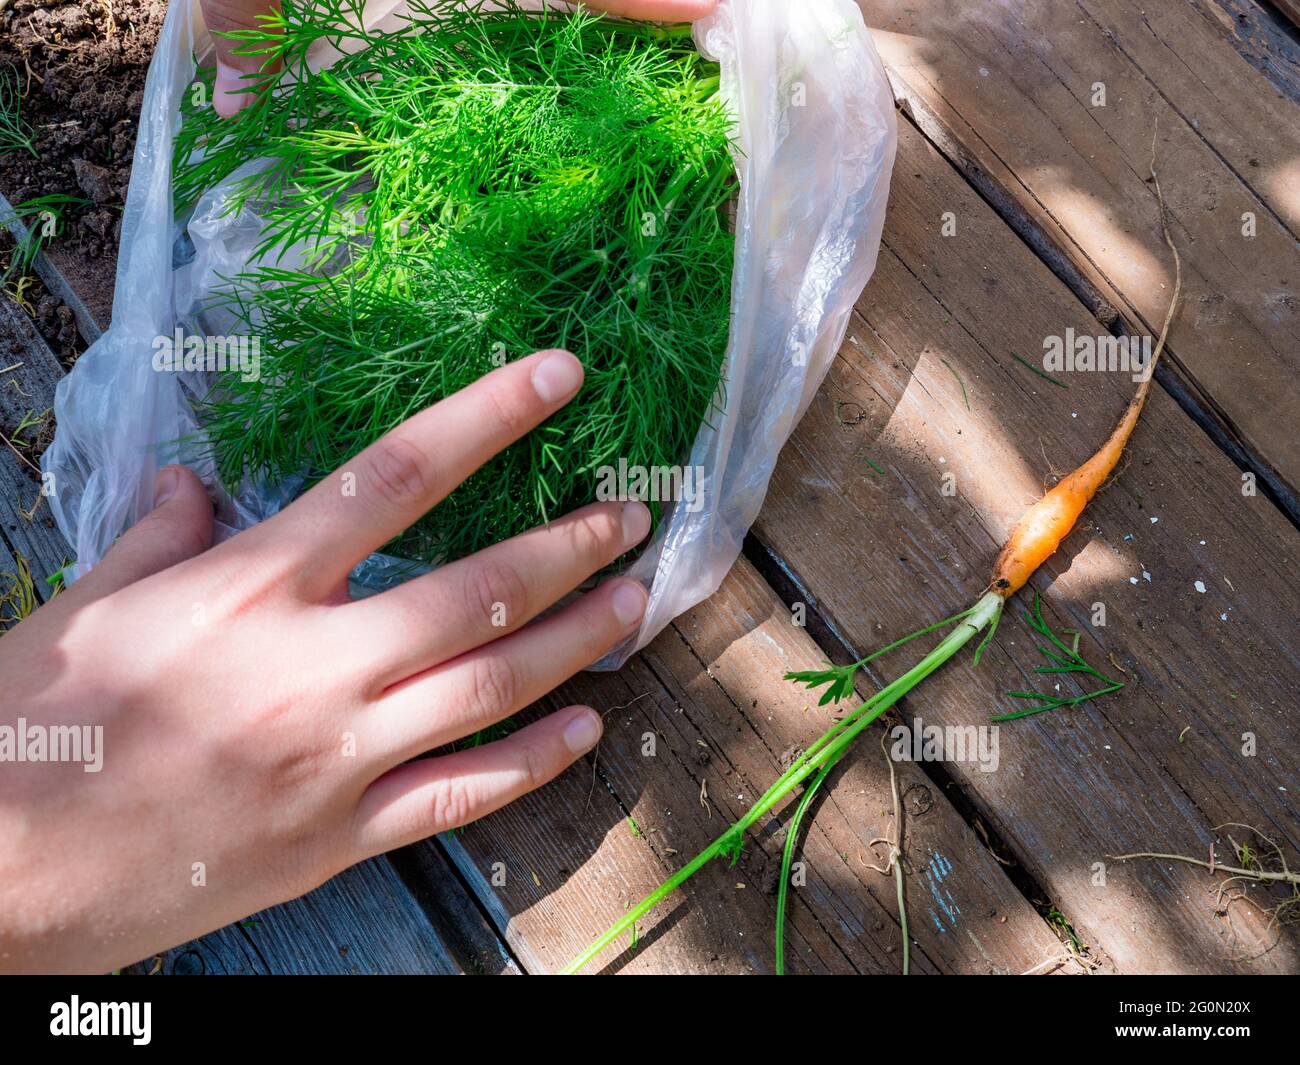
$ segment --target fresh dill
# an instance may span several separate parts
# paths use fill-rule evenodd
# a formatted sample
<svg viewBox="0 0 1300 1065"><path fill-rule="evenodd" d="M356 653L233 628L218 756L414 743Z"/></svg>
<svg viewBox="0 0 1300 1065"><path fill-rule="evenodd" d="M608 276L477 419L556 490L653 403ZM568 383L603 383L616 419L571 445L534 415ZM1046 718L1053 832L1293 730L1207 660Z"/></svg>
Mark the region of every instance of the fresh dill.
<svg viewBox="0 0 1300 1065"><path fill-rule="evenodd" d="M594 15L527 12L516 5L417 0L397 28L362 30L362 0L288 0L257 29L234 34L245 53L265 56L270 87L257 104L228 121L187 95L175 159L176 202L186 205L228 178L227 210L254 209L265 221L257 262L203 311L225 314L262 342L259 379L221 378L201 406L205 430L227 486L304 474L308 482L333 470L393 426L507 361L547 347L567 347L585 363L587 380L576 400L475 474L394 545L404 555L431 562L460 557L592 500L599 468L619 463L651 468L683 464L701 425L721 399L721 375L729 328L733 240L725 209L733 191L732 120L719 99L717 68L696 53L687 34ZM344 53L330 69L310 74L304 60L315 45L331 45Z"/></svg>

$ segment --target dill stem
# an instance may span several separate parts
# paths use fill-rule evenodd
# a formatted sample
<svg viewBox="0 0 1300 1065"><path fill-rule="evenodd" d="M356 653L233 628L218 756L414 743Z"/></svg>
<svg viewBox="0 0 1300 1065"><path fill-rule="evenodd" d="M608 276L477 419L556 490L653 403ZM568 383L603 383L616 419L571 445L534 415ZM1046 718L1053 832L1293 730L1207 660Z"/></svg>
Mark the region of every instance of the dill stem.
<svg viewBox="0 0 1300 1065"><path fill-rule="evenodd" d="M581 954L560 971L566 975L576 973L712 859L727 852L737 857L745 832L805 779L837 760L861 733L882 714L944 664L1000 614L1003 602L999 593L991 591L984 594L950 634L943 639L923 660L861 704L858 709L834 725L734 824L687 865L626 913Z"/></svg>

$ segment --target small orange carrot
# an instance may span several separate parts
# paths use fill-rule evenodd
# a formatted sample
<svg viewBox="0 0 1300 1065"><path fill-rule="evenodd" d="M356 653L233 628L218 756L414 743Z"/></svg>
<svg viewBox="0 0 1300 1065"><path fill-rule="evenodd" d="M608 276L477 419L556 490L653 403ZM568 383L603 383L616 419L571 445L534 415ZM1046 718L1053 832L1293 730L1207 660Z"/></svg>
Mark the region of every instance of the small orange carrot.
<svg viewBox="0 0 1300 1065"><path fill-rule="evenodd" d="M1169 231L1165 205L1154 165L1154 140L1153 157L1150 170L1160 204L1160 215L1164 239L1173 253L1175 268L1174 292L1158 342L1140 385L1116 426L1098 451L1050 490L1020 518L995 562L991 586L1004 600L1014 595L1046 559L1052 555L1073 528L1083 510L1117 466L1147 400L1156 364L1163 350L1181 292L1181 261Z"/></svg>

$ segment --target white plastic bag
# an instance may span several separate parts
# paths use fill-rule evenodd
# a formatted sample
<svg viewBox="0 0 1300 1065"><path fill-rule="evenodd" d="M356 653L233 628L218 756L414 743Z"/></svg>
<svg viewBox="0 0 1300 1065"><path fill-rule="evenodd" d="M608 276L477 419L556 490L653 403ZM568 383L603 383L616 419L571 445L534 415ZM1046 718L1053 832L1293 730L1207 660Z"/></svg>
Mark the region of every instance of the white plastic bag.
<svg viewBox="0 0 1300 1065"><path fill-rule="evenodd" d="M627 572L651 590L640 631L595 668L615 668L680 614L714 593L739 553L744 535L759 512L779 452L811 400L844 337L851 309L875 267L897 139L892 94L855 2L843 0L722 0L715 14L695 25L696 46L721 64L721 93L738 120L736 161L740 182L724 413L701 428L688 463L703 470L701 509L672 506L649 546ZM296 483L265 491L246 485L233 497L223 489L210 460L179 452L177 441L202 435L190 402L204 382L153 369L155 339L173 334L219 282L244 268L261 229L257 217L222 214L220 187L202 198L183 231L174 218L171 174L173 137L180 124L180 103L210 42L195 0L176 0L170 7L149 73L123 223L112 324L59 385L55 401L57 433L43 459L54 517L77 553L70 581L97 564L117 537L150 510L153 475L168 462L187 460L218 501L218 534L225 537L272 514L292 498ZM392 561L376 555L353 576L373 588L392 578ZM399 19L404 5L386 0L366 5L367 25Z"/></svg>

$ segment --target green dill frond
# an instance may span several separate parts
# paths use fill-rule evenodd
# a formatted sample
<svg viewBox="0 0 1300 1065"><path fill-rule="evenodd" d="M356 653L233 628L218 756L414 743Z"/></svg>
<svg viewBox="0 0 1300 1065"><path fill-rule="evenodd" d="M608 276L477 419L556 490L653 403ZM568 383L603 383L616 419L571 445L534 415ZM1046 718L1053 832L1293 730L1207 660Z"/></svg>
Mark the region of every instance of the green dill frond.
<svg viewBox="0 0 1300 1065"><path fill-rule="evenodd" d="M1007 691L1008 697L1028 701L1039 700L1019 711L991 716L993 722L1014 720L1061 708L1075 706L1098 697L1116 692L1126 687L1124 682L1112 679L1088 664L1079 653L1082 634L1076 630L1064 630L1074 637L1068 646L1053 630L1042 615L1040 595L1035 591L1032 611L1026 613L1025 620L1031 629L1048 640L1050 646L1038 645L1038 650L1049 660L1050 665L1037 667L1033 672L1042 674L1080 673L1097 679L1102 687L1074 696L1049 696L1033 691Z"/></svg>

